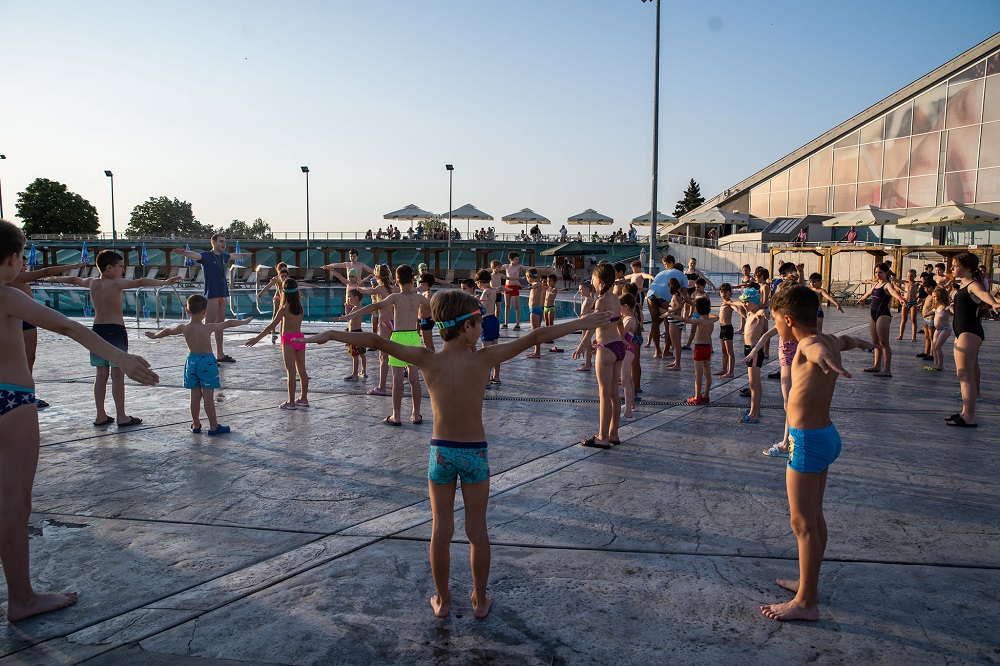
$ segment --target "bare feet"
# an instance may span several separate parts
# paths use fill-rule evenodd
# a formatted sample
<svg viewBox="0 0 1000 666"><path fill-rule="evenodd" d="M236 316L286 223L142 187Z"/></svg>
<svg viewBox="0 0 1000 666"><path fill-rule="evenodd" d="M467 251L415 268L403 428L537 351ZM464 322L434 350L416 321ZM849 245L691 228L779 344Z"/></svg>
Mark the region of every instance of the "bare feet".
<svg viewBox="0 0 1000 666"><path fill-rule="evenodd" d="M450 601L442 603L437 595L435 595L430 598L430 604L436 617L442 618L447 617L450 611Z"/></svg>
<svg viewBox="0 0 1000 666"><path fill-rule="evenodd" d="M875 372L872 376L891 378L892 376L891 372L883 372L879 371L881 372Z"/></svg>
<svg viewBox="0 0 1000 666"><path fill-rule="evenodd" d="M533 353L525 354L525 358L541 358L540 354Z"/></svg>
<svg viewBox="0 0 1000 666"><path fill-rule="evenodd" d="M484 619L490 612L492 604L492 597L487 596L482 604L477 604L474 598L473 603L474 617L478 619Z"/></svg>
<svg viewBox="0 0 1000 666"><path fill-rule="evenodd" d="M794 593L798 593L799 581L796 579L779 579L781 578L775 580L775 583L780 587Z"/></svg>
<svg viewBox="0 0 1000 666"><path fill-rule="evenodd" d="M729 373L721 375L720 374L720 378L734 378L734 374L732 373Z"/></svg>
<svg viewBox="0 0 1000 666"><path fill-rule="evenodd" d="M865 368L864 367L863 372L868 373L876 373L881 371L881 368L877 366L873 366L871 367Z"/></svg>
<svg viewBox="0 0 1000 666"><path fill-rule="evenodd" d="M721 370L711 374L713 374L713 376L717 376L720 377L724 376L724 371L721 371Z"/></svg>
<svg viewBox="0 0 1000 666"><path fill-rule="evenodd" d="M34 616L68 607L77 602L77 592L71 592L59 593L36 594L26 603L20 605L9 601L7 617L10 622L16 622Z"/></svg>
<svg viewBox="0 0 1000 666"><path fill-rule="evenodd" d="M670 365L665 368L665 370L672 371L678 371L681 369L679 365Z"/></svg>
<svg viewBox="0 0 1000 666"><path fill-rule="evenodd" d="M819 617L818 606L804 606L800 605L794 601L781 604L760 605L761 612L766 616L772 619L782 621L793 621L797 620L808 621L817 621Z"/></svg>
<svg viewBox="0 0 1000 666"><path fill-rule="evenodd" d="M902 335L895 337L895 340L899 341L903 339L902 336Z"/></svg>

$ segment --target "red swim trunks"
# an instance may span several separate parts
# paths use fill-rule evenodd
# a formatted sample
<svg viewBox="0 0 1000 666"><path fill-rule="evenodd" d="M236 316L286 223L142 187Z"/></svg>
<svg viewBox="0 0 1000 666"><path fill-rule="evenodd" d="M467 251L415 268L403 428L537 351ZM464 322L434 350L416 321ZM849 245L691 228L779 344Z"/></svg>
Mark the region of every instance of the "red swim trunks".
<svg viewBox="0 0 1000 666"><path fill-rule="evenodd" d="M512 297L519 297L520 291L520 286L517 284L507 284L504 291L505 295Z"/></svg>
<svg viewBox="0 0 1000 666"><path fill-rule="evenodd" d="M693 352L693 361L709 361L712 355L713 349L711 344L695 344Z"/></svg>

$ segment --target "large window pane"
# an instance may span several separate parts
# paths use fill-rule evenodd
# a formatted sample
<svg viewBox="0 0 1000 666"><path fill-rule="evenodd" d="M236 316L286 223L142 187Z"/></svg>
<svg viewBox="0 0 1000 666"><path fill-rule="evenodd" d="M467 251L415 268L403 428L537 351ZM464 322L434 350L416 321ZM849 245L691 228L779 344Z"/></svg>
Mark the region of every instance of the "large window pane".
<svg viewBox="0 0 1000 666"><path fill-rule="evenodd" d="M808 186L808 162L804 161L792 167L789 173L789 190L804 189Z"/></svg>
<svg viewBox="0 0 1000 666"><path fill-rule="evenodd" d="M965 171L946 174L945 179L945 200L960 203L971 203L975 201L976 181L977 171Z"/></svg>
<svg viewBox="0 0 1000 666"><path fill-rule="evenodd" d="M988 77L985 81L985 96L983 118L983 122L987 122L1000 120L1000 75Z"/></svg>
<svg viewBox="0 0 1000 666"><path fill-rule="evenodd" d="M1000 168L989 168L987 169L980 169L978 173L978 184L976 202L995 202L1000 201Z"/></svg>
<svg viewBox="0 0 1000 666"><path fill-rule="evenodd" d="M756 194L751 191L750 204L750 212L752 216L763 218L769 217L768 210L768 203L769 195L765 194Z"/></svg>
<svg viewBox="0 0 1000 666"><path fill-rule="evenodd" d="M846 184L854 184L857 180L858 168L857 164L859 148L857 146L849 148L834 149L833 177L833 181L835 185Z"/></svg>
<svg viewBox="0 0 1000 666"><path fill-rule="evenodd" d="M879 143L863 144L860 148L859 169L858 180L863 181L882 180L883 144Z"/></svg>
<svg viewBox="0 0 1000 666"><path fill-rule="evenodd" d="M787 216L801 216L806 214L807 190L793 190L788 192L788 201Z"/></svg>
<svg viewBox="0 0 1000 666"><path fill-rule="evenodd" d="M940 149L940 131L929 134L912 137L911 143L909 176L913 177L937 173L938 158Z"/></svg>
<svg viewBox="0 0 1000 666"><path fill-rule="evenodd" d="M987 70L986 75L1000 74L1000 52L994 54L988 59Z"/></svg>
<svg viewBox="0 0 1000 666"><path fill-rule="evenodd" d="M882 203L881 207L885 209L895 209L906 208L907 178L901 178L895 180L887 181L883 181L881 196Z"/></svg>
<svg viewBox="0 0 1000 666"><path fill-rule="evenodd" d="M953 85L960 82L969 81L983 77L986 69L986 61L982 60L972 65L962 72L956 75L949 80L949 84Z"/></svg>
<svg viewBox="0 0 1000 666"><path fill-rule="evenodd" d="M861 143L879 142L883 139L884 123L885 118L883 116L861 129Z"/></svg>
<svg viewBox="0 0 1000 666"><path fill-rule="evenodd" d="M1000 122L987 123L982 126L982 134L979 163L979 168L1000 166Z"/></svg>
<svg viewBox="0 0 1000 666"><path fill-rule="evenodd" d="M936 205L937 175L910 177L908 191L908 207L928 207Z"/></svg>
<svg viewBox="0 0 1000 666"><path fill-rule="evenodd" d="M832 171L832 150L827 148L809 158L809 187L826 186L831 185Z"/></svg>
<svg viewBox="0 0 1000 666"><path fill-rule="evenodd" d="M770 190L770 181L765 181L751 189L751 196L763 195L767 195Z"/></svg>
<svg viewBox="0 0 1000 666"><path fill-rule="evenodd" d="M892 139L909 136L911 132L912 106L911 102L906 103L886 115L885 139Z"/></svg>
<svg viewBox="0 0 1000 666"><path fill-rule="evenodd" d="M908 137L884 142L884 161L883 178L887 180L908 176L909 148L910 140Z"/></svg>
<svg viewBox="0 0 1000 666"><path fill-rule="evenodd" d="M857 146L859 143L860 132L855 132L843 138L834 144L833 148L835 149L853 146Z"/></svg>
<svg viewBox="0 0 1000 666"><path fill-rule="evenodd" d="M920 134L943 129L947 92L947 87L944 83L916 97L914 101L912 130L913 134Z"/></svg>
<svg viewBox="0 0 1000 666"><path fill-rule="evenodd" d="M776 217L785 216L787 211L788 191L780 191L778 192L772 192L770 195L769 217Z"/></svg>
<svg viewBox="0 0 1000 666"><path fill-rule="evenodd" d="M881 182L865 182L858 184L857 191L857 200L856 207L859 208L869 205L881 206Z"/></svg>
<svg viewBox="0 0 1000 666"><path fill-rule="evenodd" d="M946 127L950 128L966 126L980 123L982 119L982 111L984 88L984 79L962 84L958 86L950 86L947 107L947 118Z"/></svg>
<svg viewBox="0 0 1000 666"><path fill-rule="evenodd" d="M960 171L978 168L980 125L976 125L948 131L948 144L945 171Z"/></svg>
<svg viewBox="0 0 1000 666"><path fill-rule="evenodd" d="M771 179L771 192L784 191L788 189L789 178L789 174L788 170L785 170L780 173Z"/></svg>
<svg viewBox="0 0 1000 666"><path fill-rule="evenodd" d="M824 214L828 212L828 200L830 187L820 187L818 188L810 188L808 191L808 197L807 214Z"/></svg>
<svg viewBox="0 0 1000 666"><path fill-rule="evenodd" d="M834 187L834 208L833 212L838 213L849 212L855 210L856 204L857 186L853 184L848 185L838 185Z"/></svg>

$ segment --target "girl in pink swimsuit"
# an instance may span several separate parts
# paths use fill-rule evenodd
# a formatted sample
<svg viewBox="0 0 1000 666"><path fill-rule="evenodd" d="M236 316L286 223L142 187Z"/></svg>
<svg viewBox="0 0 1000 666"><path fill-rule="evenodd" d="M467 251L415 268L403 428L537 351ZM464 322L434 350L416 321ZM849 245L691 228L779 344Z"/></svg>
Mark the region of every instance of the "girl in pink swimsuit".
<svg viewBox="0 0 1000 666"><path fill-rule="evenodd" d="M253 346L280 325L281 329L281 350L287 378L287 400L279 405L280 410L295 410L300 407L306 408L310 406L307 397L309 379L305 364L305 343L292 341L304 337L301 328L304 312L299 294L299 287L295 279L287 278L280 284L281 302L270 324L259 334L245 343L248 348ZM296 400L296 374L301 382L301 393Z"/></svg>

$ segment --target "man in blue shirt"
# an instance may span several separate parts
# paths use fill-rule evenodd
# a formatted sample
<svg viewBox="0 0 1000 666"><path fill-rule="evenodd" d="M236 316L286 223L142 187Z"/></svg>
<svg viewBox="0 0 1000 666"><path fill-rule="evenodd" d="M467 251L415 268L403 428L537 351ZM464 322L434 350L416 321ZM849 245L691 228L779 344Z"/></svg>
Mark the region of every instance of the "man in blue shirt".
<svg viewBox="0 0 1000 666"><path fill-rule="evenodd" d="M226 315L226 299L229 295L228 280L228 265L231 260L249 257L251 253L226 253L227 243L226 238L221 234L216 234L211 237L212 251L201 252L188 251L182 248L177 248L172 251L194 260L203 265L204 281L204 295L208 300L205 323L224 322ZM223 350L223 330L215 332L218 362L235 362L234 358L225 354Z"/></svg>
<svg viewBox="0 0 1000 666"><path fill-rule="evenodd" d="M650 340L654 347L654 358L661 356L659 333L662 314L664 314L671 299L668 283L671 278L676 278L680 284L682 294L686 298L688 283L686 275L675 264L674 256L666 255L663 260L665 270L657 274L649 286L647 301L651 318L651 325ZM669 350L669 342L667 338L662 355L665 356ZM673 350L677 355L681 350Z"/></svg>

